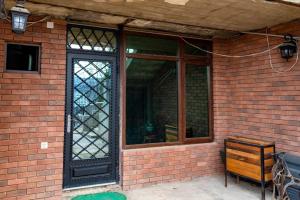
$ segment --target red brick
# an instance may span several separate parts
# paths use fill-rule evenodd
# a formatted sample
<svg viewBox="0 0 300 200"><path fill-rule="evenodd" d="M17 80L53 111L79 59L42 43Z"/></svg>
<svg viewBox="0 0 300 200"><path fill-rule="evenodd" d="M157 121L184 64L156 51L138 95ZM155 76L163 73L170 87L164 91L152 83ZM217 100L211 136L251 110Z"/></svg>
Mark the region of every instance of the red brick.
<svg viewBox="0 0 300 200"><path fill-rule="evenodd" d="M125 150L122 155L123 159L123 190L131 189L159 183L160 182L190 180L196 177L218 173L223 169L219 156L219 151L223 143L223 139L230 135L244 135L250 137L272 141L275 141L279 150L289 151L300 154L300 137L299 133L300 127L300 86L300 63L297 64L292 72L281 74L277 74L273 72L269 65L268 54L253 57L241 58L226 58L215 56L213 58L213 67L214 129L215 142L207 144L199 144L193 145L151 148L147 150L142 149L132 150ZM239 55L257 52L266 48L266 41L264 37L258 36L246 35L232 40L215 39L213 42L213 49L217 52L227 54L234 54ZM300 26L299 21L293 24L279 25L274 33L281 34L285 33L287 28L292 27L299 27L292 30L291 34L300 35ZM272 51L273 62L282 69L286 68L292 64L294 60L287 63L284 59L281 59L277 51ZM272 45L280 44L283 40L272 38ZM143 167L137 168L138 164Z"/></svg>
<svg viewBox="0 0 300 200"><path fill-rule="evenodd" d="M66 23L61 20L55 20L55 29L46 29L46 23L37 24L29 28L24 35L14 35L10 29L10 24L4 21L0 21L0 99L0 155L1 159L0 164L0 199L60 199L61 194L63 159L64 121L66 57ZM293 152L300 154L299 118L300 114L300 64L298 63L292 72L281 74L273 73L269 65L268 54L245 58L225 58L214 56L212 69L213 73L214 131L215 139L214 143L131 150L122 151L123 163L123 189L129 189L142 187L162 182L190 180L199 176L215 174L222 170L222 166L219 156L219 151L222 147L223 139L232 134L236 134L276 141L278 149ZM3 72L4 58L4 44L6 40L12 41L37 42L42 45L41 64L41 74L9 73ZM239 55L256 52L266 48L266 42L264 37L247 35L233 40L214 39L213 43L215 52ZM273 29L274 33L282 34L289 30L292 34L299 35L299 22L290 24L281 25ZM274 66L285 68L292 63L281 59L277 51L272 51ZM40 151L39 146L41 141L49 141L49 149ZM271 45L282 43L281 39L271 38Z"/></svg>
<svg viewBox="0 0 300 200"><path fill-rule="evenodd" d="M49 198L59 199L59 197L53 197L57 194L51 192L59 189L54 187L47 194L44 186L54 185L54 180L46 180L46 176L55 175L55 170L62 167L64 127L64 109L65 87L65 67L66 57L65 45L66 41L65 37L60 37L60 34L65 34L66 25L64 21L54 20L58 23L53 30L53 33L46 28L46 22L32 26L22 35L13 34L8 23L4 21L0 21L0 82L1 86L0 91L1 98L0 105L0 173L1 179L0 186L0 194L6 194L0 199L26 199ZM41 65L41 74L15 73L11 73L3 72L4 54L4 40L12 41L35 42L39 42L42 47L41 57L49 56L57 61L48 61L49 65ZM53 141L58 152L52 153L50 148L40 152L40 141ZM53 177L60 188L62 184L62 169L59 175ZM45 165L37 165L37 161L44 161ZM50 128L47 128L47 122L53 122ZM59 45L49 44L52 40ZM46 139L49 133L50 139Z"/></svg>

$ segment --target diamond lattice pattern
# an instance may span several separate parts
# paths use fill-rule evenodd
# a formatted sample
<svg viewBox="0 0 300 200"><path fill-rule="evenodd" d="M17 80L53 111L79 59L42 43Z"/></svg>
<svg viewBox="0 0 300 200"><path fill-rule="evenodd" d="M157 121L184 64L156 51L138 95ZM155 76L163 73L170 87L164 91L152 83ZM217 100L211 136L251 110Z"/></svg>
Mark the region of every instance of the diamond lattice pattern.
<svg viewBox="0 0 300 200"><path fill-rule="evenodd" d="M102 158L109 156L110 111L111 85L111 63L104 61L92 61L74 60L74 72L73 117L72 121L73 129L73 135L72 156L73 160L80 160Z"/></svg>
<svg viewBox="0 0 300 200"><path fill-rule="evenodd" d="M84 28L73 27L69 29L68 30L68 37L67 48L70 49L75 49L91 51L112 52L116 52L116 36L114 32L101 30L97 30Z"/></svg>

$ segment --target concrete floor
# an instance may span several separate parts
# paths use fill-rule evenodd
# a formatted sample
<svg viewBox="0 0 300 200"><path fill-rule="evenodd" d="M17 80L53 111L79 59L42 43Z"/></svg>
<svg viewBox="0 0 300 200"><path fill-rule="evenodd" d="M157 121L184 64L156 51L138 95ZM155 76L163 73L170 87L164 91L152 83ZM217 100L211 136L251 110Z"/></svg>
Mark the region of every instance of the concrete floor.
<svg viewBox="0 0 300 200"><path fill-rule="evenodd" d="M224 178L221 176L214 176L212 177L205 177L194 180L189 182L173 183L162 184L145 188L124 192L128 198L128 200L260 200L261 195L260 191L260 187L250 183L242 181L238 184L236 182L234 178L229 178L228 188L224 188ZM271 191L267 190L266 200L271 200Z"/></svg>
<svg viewBox="0 0 300 200"><path fill-rule="evenodd" d="M237 184L234 178L230 177L228 181L228 186L226 189L224 186L224 176L211 176L209 177L202 177L193 181L185 182L167 183L129 191L121 191L119 187L115 185L106 187L96 187L87 189L83 189L72 191L64 192L64 200L69 200L73 197L82 194L87 194L103 192L108 191L115 191L123 193L127 196L128 200L260 200L261 195L259 186L242 180ZM266 200L271 200L271 193L270 189L267 189L266 194Z"/></svg>

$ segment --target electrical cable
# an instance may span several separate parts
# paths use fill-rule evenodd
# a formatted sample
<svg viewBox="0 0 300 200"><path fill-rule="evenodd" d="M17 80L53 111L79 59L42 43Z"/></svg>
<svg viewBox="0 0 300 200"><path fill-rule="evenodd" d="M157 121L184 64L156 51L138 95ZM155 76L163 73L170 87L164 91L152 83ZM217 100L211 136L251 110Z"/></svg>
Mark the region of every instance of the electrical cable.
<svg viewBox="0 0 300 200"><path fill-rule="evenodd" d="M233 58L239 58L250 57L262 54L268 53L269 58L269 62L272 70L278 73L283 73L293 71L291 70L295 67L299 60L299 54L298 41L296 42L297 54L295 62L289 69L281 71L282 70L277 70L273 65L271 51L276 49L280 47L282 45L280 44L275 46L271 48L270 47L269 38L269 34L267 33L266 32L267 44L268 49L263 51L250 54L240 55L231 55L218 53L211 51L209 51L191 43L182 37L180 37L185 43L203 52L214 55L222 57Z"/></svg>
<svg viewBox="0 0 300 200"><path fill-rule="evenodd" d="M47 16L45 17L40 20L39 20L32 22L27 22L30 24L26 27L29 27L37 23L43 22L51 18L50 16Z"/></svg>
<svg viewBox="0 0 300 200"><path fill-rule="evenodd" d="M284 38L286 36L284 35L273 34L267 33L269 34L257 32L251 32L243 31L239 33L241 33L251 35L265 36L269 35L267 36L272 37ZM298 40L299 39L300 41L300 36L293 36L294 39Z"/></svg>
<svg viewBox="0 0 300 200"><path fill-rule="evenodd" d="M30 24L26 26L29 27L37 23L43 22L51 18L50 16L47 16L39 20L35 21L29 21L26 23ZM7 10L5 9L5 5L4 7L4 13L5 17L4 20L6 20L11 23L11 18L12 17L8 16ZM3 4L5 3L4 1Z"/></svg>
<svg viewBox="0 0 300 200"><path fill-rule="evenodd" d="M269 62L272 69L274 71L277 73L284 73L292 71L292 70L296 65L298 62L299 58L299 54L298 41L296 41L296 45L297 53L296 59L294 64L286 70L281 70L283 71L276 69L273 65L271 51L269 51ZM268 29L266 29L266 36L268 47L268 49L270 49L270 45L268 33Z"/></svg>
<svg viewBox="0 0 300 200"><path fill-rule="evenodd" d="M268 53L270 66L271 66L272 70L278 73L283 73L293 71L291 70L295 67L299 60L299 54L298 41L296 42L297 54L296 59L294 64L286 70L280 71L282 70L277 70L273 65L271 51L276 49L280 47L282 45L280 44L275 46L271 48L270 47L269 36L276 37L284 37L280 35L273 35L268 33L267 28L266 30L266 34L262 33L246 32L241 32L247 34L265 35L267 40L268 49L263 51L250 54L240 55L234 55L224 54L218 53L204 49L187 41L187 40L180 36L179 38L185 42L187 44L203 52L214 55L223 57L232 58L239 58L250 57L259 55L263 54ZM39 23L47 20L51 17L49 16L47 16L39 20L31 22L26 22L30 25L27 26L29 27L37 23ZM7 13L6 9L4 8L5 21L6 20L10 22L11 22L10 18Z"/></svg>
<svg viewBox="0 0 300 200"><path fill-rule="evenodd" d="M240 55L235 55L223 54L210 51L204 49L189 42L182 37L180 37L185 43L206 53L207 53L218 56L230 58L239 58L250 57L258 55L267 53L275 49L279 48L279 47L281 44L275 46L270 49L269 47L268 49L263 51L250 54Z"/></svg>
<svg viewBox="0 0 300 200"><path fill-rule="evenodd" d="M47 16L39 20L35 21L29 21L26 23L30 24L26 26L29 27L37 23L43 22L51 18L50 16ZM6 17L5 21L6 20L9 22L11 22L11 18L10 17Z"/></svg>

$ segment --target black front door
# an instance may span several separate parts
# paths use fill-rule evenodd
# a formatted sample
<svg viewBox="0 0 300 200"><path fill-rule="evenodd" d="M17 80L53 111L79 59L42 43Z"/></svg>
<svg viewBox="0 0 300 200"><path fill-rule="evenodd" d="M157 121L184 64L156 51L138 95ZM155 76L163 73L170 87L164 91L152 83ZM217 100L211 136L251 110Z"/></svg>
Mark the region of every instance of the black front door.
<svg viewBox="0 0 300 200"><path fill-rule="evenodd" d="M115 127L115 107L114 100L116 97L116 78L115 74L116 64L116 58L107 56L88 55L69 53L67 61L67 91L65 145L64 188L88 185L116 182L117 176L117 147Z"/></svg>

